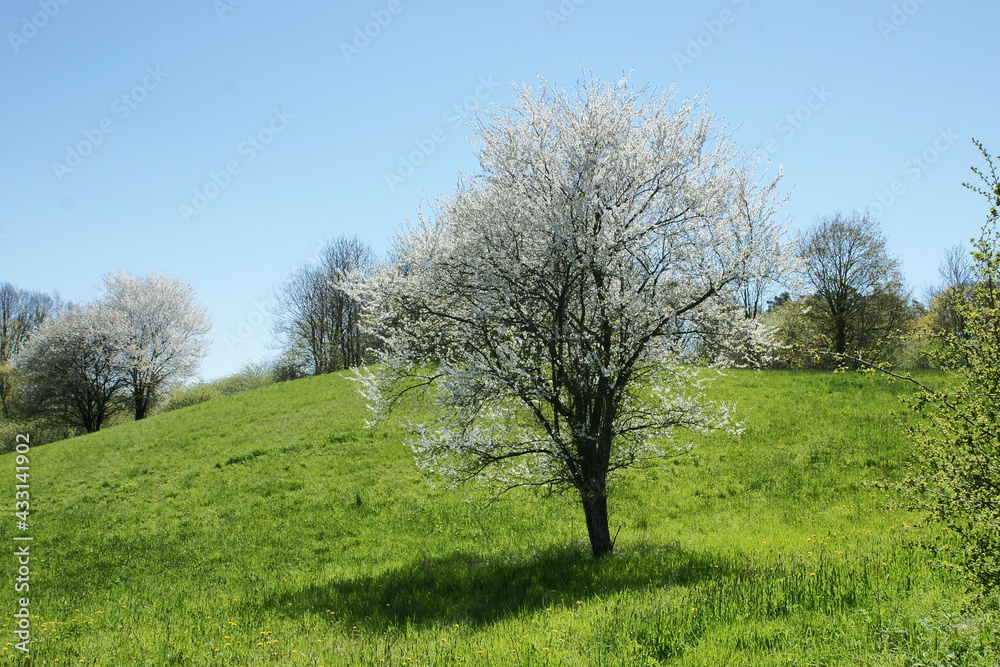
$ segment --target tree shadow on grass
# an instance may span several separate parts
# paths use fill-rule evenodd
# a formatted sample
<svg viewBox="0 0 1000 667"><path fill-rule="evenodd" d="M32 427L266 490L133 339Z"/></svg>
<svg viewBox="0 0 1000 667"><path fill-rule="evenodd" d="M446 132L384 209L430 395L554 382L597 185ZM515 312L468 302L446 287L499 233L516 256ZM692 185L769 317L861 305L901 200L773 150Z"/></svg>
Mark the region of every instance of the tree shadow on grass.
<svg viewBox="0 0 1000 667"><path fill-rule="evenodd" d="M267 609L293 617L310 614L334 612L339 619L377 629L405 625L431 626L440 623L470 625L489 624L524 610L542 610L559 605L571 605L595 596L605 596L622 591L692 585L701 581L728 576L738 566L718 555L693 553L658 545L639 544L613 557L595 561L581 547L565 547L521 557L485 557L463 554L418 558L405 566L374 575L323 583L284 593L262 601Z"/></svg>

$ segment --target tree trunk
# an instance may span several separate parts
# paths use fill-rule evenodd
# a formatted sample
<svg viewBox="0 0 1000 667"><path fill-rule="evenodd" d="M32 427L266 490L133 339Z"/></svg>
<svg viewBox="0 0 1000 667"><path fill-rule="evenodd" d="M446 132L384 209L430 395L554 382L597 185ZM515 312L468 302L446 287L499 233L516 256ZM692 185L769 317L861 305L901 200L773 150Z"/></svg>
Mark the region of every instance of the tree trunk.
<svg viewBox="0 0 1000 667"><path fill-rule="evenodd" d="M607 497L603 494L592 497L584 497L583 502L589 537L592 549L593 557L597 559L612 553L613 546L608 525Z"/></svg>
<svg viewBox="0 0 1000 667"><path fill-rule="evenodd" d="M141 395L137 394L134 397L134 419L137 421L143 419L146 415L147 405L144 399Z"/></svg>
<svg viewBox="0 0 1000 667"><path fill-rule="evenodd" d="M93 433L99 431L101 427L101 420L98 416L84 415L82 421L86 433Z"/></svg>
<svg viewBox="0 0 1000 667"><path fill-rule="evenodd" d="M845 316L835 316L835 340L834 342L835 352L840 355L846 354L847 348L847 324Z"/></svg>

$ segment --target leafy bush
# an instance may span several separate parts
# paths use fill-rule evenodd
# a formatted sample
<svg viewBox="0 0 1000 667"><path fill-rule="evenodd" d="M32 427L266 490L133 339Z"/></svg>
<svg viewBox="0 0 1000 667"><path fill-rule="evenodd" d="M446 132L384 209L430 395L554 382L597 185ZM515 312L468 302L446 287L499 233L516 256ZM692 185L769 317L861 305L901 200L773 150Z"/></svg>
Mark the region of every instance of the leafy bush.
<svg viewBox="0 0 1000 667"><path fill-rule="evenodd" d="M277 382L296 378L288 376L292 373L275 362L248 362L236 374L210 382L202 382L175 390L161 410L165 412L187 407L221 397L234 395L268 386Z"/></svg>
<svg viewBox="0 0 1000 667"><path fill-rule="evenodd" d="M76 432L62 425L53 424L40 420L16 420L18 421L0 419L0 454L7 453L14 450L17 434L26 434L30 435L30 445L33 447L57 441L76 435Z"/></svg>
<svg viewBox="0 0 1000 667"><path fill-rule="evenodd" d="M991 204L988 221L973 251L975 283L954 307L965 323L962 331L945 332L943 339L946 345L945 365L955 376L954 386L936 390L926 386L910 403L924 421L910 431L918 447L921 460L918 472L903 484L916 509L922 510L927 518L957 536L958 547L939 549L940 562L963 573L981 598L1000 591L1000 434L1000 214L1000 182L991 157L977 144L987 160L989 171L974 170L985 182L986 188L972 187L987 197Z"/></svg>

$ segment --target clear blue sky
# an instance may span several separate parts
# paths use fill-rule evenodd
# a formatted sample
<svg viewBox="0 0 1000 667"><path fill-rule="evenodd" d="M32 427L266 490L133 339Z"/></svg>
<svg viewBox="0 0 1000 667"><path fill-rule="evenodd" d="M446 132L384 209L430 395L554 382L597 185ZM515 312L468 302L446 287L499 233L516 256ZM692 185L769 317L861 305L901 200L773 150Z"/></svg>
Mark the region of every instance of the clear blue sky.
<svg viewBox="0 0 1000 667"><path fill-rule="evenodd" d="M800 229L831 212L873 207L917 297L935 279L944 248L975 236L984 219L985 203L961 187L978 159L971 137L1000 154L997 29L1000 6L995 0L847 0L819 3L784 0L716 0L706 3L587 0L516 0L457 3L399 0L344 2L237 0L175 0L169 3L6 0L0 10L0 78L5 101L0 107L0 280L82 301L92 299L104 272L167 272L194 283L215 324L213 349L201 372L212 379L272 353L266 305L287 272L307 260L327 238L356 233L381 252L399 221L414 212L423 198L450 191L459 173L476 170L476 156L454 114L469 97L483 104L510 102L512 82L542 77L572 87L584 66L606 79L632 70L634 83L677 88L682 97L707 93L708 107L736 127L735 140L781 164L792 195L784 211ZM400 170L400 159L420 150L412 173L390 187L385 173Z"/></svg>

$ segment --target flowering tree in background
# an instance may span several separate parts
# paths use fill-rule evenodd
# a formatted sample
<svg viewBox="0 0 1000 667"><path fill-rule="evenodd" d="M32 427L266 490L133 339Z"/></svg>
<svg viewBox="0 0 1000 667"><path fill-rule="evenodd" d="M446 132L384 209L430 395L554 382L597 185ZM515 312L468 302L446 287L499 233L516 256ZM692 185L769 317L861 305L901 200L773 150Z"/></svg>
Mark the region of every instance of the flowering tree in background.
<svg viewBox="0 0 1000 667"><path fill-rule="evenodd" d="M15 360L15 365L22 371L25 388L24 400L32 416L52 417L68 425L90 432L98 431L107 419L123 409L122 393L126 386L125 363L120 336L128 329L122 314L95 304L80 308L60 311L56 317L47 320L37 328Z"/></svg>
<svg viewBox="0 0 1000 667"><path fill-rule="evenodd" d="M211 326L207 313L194 299L194 287L172 276L151 274L141 277L125 273L104 276L104 292L101 301L103 307L118 314L120 327L114 334L120 345L120 358L123 368L125 386L130 394L135 420L143 419L168 387L193 376L208 349L208 342L205 337Z"/></svg>
<svg viewBox="0 0 1000 667"><path fill-rule="evenodd" d="M504 489L537 485L575 489L580 495L594 557L612 553L614 543L608 527L608 483L615 472L638 462L676 452L670 438L677 427L704 431L733 426L726 406L706 401L698 372L682 363L692 337L715 338L714 350L727 351L723 340L761 341L759 322L746 317L737 292L751 280L793 260L779 239L784 229L773 218L781 202L776 195L777 178L767 177L732 144L715 118L696 101L675 102L674 94L632 90L627 79L612 84L590 78L568 93L546 84L523 87L513 107L480 112L477 130L482 176L464 181L452 198L441 200L433 216L422 216L397 238L393 264L377 273L370 283L371 310L384 342L378 365L360 377L375 414L383 415L408 392L422 388L432 396L435 420L415 426L411 445L422 468L455 482L482 477Z"/></svg>

